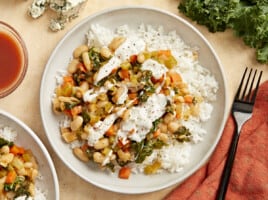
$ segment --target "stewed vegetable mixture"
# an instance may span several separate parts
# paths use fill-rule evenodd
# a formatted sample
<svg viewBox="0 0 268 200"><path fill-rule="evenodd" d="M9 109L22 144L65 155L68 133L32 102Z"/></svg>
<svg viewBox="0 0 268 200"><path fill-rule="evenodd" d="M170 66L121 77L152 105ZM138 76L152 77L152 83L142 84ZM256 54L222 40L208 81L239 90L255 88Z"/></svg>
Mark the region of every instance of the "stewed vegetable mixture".
<svg viewBox="0 0 268 200"><path fill-rule="evenodd" d="M12 142L10 142L5 139L0 137L0 195L0 199L7 200L15 199L18 197L24 197L26 198L35 196L35 180L38 174L38 165L34 156L31 151L17 145Z"/></svg>
<svg viewBox="0 0 268 200"><path fill-rule="evenodd" d="M66 115L69 119L69 123L61 126L61 136L66 143L78 143L73 148L74 155L84 162L92 161L101 167L112 171L119 170L119 178L128 179L131 172L131 164L136 163L141 163L156 150L168 146L192 141L192 137L189 129L180 123L181 120L187 120L190 116L199 116L199 105L203 100L202 96L192 95L176 68L178 64L170 49L163 49L152 51L147 50L146 45L137 39L132 40L123 36L113 37L108 46L82 45L73 50L73 58L68 66L68 73L64 76L62 81L56 89L53 101L53 112ZM161 158L156 158L151 163L146 165L142 171L146 174L154 174L161 168L162 164ZM193 50L190 55L192 59L197 60L199 55Z"/></svg>

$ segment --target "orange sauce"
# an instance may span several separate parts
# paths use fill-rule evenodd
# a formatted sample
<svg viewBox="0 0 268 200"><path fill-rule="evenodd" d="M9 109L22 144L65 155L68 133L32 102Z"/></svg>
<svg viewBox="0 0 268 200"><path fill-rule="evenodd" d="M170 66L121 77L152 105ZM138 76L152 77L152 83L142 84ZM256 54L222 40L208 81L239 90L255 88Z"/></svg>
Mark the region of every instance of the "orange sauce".
<svg viewBox="0 0 268 200"><path fill-rule="evenodd" d="M0 32L0 91L6 88L12 84L18 78L23 62L22 54L19 48L17 43L11 36L6 33L2 32Z"/></svg>

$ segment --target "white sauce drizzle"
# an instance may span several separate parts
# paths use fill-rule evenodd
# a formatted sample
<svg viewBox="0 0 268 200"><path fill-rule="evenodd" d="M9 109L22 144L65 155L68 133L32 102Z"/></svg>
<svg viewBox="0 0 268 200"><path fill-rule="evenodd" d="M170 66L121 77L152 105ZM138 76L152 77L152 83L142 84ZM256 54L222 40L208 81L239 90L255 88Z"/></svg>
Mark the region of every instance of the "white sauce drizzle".
<svg viewBox="0 0 268 200"><path fill-rule="evenodd" d="M149 132L153 125L152 123L157 119L161 117L165 112L165 107L167 103L167 97L163 94L154 94L148 98L147 102L146 102L140 106L130 108L130 114L129 118L125 121L122 122L120 126L120 130L118 132L118 136L121 138L129 138L132 140L139 142L144 139L147 133Z"/></svg>
<svg viewBox="0 0 268 200"><path fill-rule="evenodd" d="M115 52L113 57L109 60L107 64L103 65L97 73L95 77L94 78L94 83L96 84L101 80L107 76L123 62L127 60L132 55L137 54L145 49L146 44L145 43L142 39L135 37L129 37L131 38L127 38L125 42L118 47Z"/></svg>
<svg viewBox="0 0 268 200"><path fill-rule="evenodd" d="M118 117L121 116L126 109L127 108L120 108L117 112L107 116L103 121L100 121L93 125L95 126L91 127L93 126L89 126L87 131L89 132L88 140L88 144L89 146L93 146L100 138L102 138L105 133L113 124Z"/></svg>
<svg viewBox="0 0 268 200"><path fill-rule="evenodd" d="M166 65L161 64L158 62L152 59L147 59L142 65L142 70L148 70L152 72L152 76L157 79L159 79L169 70L164 66Z"/></svg>
<svg viewBox="0 0 268 200"><path fill-rule="evenodd" d="M106 85L101 87L97 90L93 89L93 88L86 91L83 95L83 100L86 102L90 102L94 101L97 97L99 95L102 93L107 93L108 90L113 87L113 84L106 84Z"/></svg>

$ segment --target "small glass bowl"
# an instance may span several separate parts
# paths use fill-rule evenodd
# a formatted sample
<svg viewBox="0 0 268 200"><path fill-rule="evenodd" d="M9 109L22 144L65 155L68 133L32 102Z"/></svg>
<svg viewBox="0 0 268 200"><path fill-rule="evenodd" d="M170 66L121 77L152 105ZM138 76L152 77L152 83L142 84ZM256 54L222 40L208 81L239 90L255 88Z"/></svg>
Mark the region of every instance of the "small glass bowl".
<svg viewBox="0 0 268 200"><path fill-rule="evenodd" d="M16 76L10 84L5 87L1 88L0 89L0 98L2 98L8 95L14 91L20 84L24 78L28 67L28 52L26 48L26 46L23 40L17 31L12 27L6 23L2 21L0 21L0 32L5 34L7 35L15 42L20 54L21 58L21 65L17 75ZM1 68L1 64L0 62L0 66Z"/></svg>

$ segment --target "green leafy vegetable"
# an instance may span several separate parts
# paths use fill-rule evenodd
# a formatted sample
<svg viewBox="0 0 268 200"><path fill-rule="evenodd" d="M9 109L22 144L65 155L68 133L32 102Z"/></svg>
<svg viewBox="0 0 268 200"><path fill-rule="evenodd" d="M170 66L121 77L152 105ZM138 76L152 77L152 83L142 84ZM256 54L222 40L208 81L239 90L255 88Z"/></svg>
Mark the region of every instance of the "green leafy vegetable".
<svg viewBox="0 0 268 200"><path fill-rule="evenodd" d="M228 28L231 28L237 36L242 38L244 40L245 44L253 48L256 48L256 56L257 60L261 63L268 63L268 0L182 0L178 7L179 10L188 17L200 24L208 27L209 31L214 32L220 31L224 31Z"/></svg>
<svg viewBox="0 0 268 200"><path fill-rule="evenodd" d="M190 142L191 140L191 134L189 130L189 129L184 126L181 126L176 132L175 130L174 137L178 140L176 141L183 142Z"/></svg>
<svg viewBox="0 0 268 200"><path fill-rule="evenodd" d="M29 187L29 181L25 179L25 178L21 176L17 176L16 180L13 183L9 184L5 183L4 186L4 191L8 192L11 191L15 192L15 197L17 197L25 195L28 197L30 196Z"/></svg>
<svg viewBox="0 0 268 200"><path fill-rule="evenodd" d="M146 157L151 155L154 149L160 149L165 145L163 141L156 139L148 139L150 140L145 139L140 142L132 142L131 144L131 148L134 152L135 156L135 162L138 163L142 163L145 159Z"/></svg>
<svg viewBox="0 0 268 200"><path fill-rule="evenodd" d="M0 148L6 145L11 146L13 145L13 142L10 142L6 140L5 139L0 137Z"/></svg>

